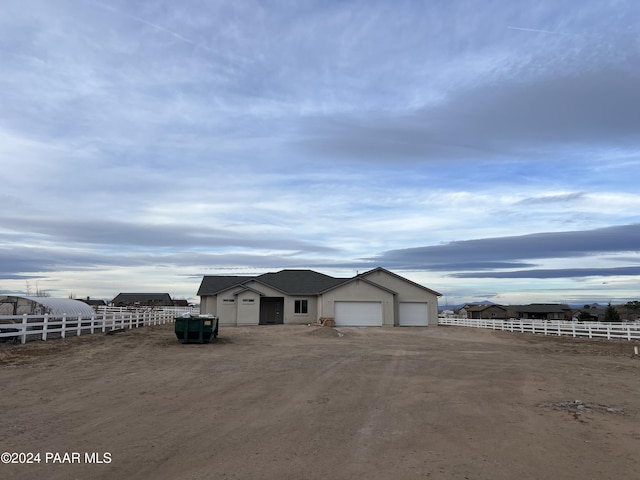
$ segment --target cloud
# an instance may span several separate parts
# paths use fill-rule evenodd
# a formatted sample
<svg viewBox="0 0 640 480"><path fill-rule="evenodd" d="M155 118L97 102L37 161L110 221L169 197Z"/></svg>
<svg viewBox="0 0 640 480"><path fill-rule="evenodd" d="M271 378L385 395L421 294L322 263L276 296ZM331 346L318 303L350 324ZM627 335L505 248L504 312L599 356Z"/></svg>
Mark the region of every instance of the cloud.
<svg viewBox="0 0 640 480"><path fill-rule="evenodd" d="M332 248L312 244L304 241L259 231L253 232L247 229L241 233L237 230L175 223L156 225L147 223L143 225L111 220L25 218L27 217L7 219L7 224L12 229L28 232L33 239L52 240L60 244L73 245L73 244L107 246L114 248L125 246L135 247L210 248L232 247L236 248L251 247L265 250L274 249L282 251L292 250L296 251L301 250L311 252L331 252Z"/></svg>
<svg viewBox="0 0 640 480"><path fill-rule="evenodd" d="M571 202L585 198L587 195L583 192L576 192L572 193L553 195L525 198L515 203L518 204L530 204L528 205L537 204L545 204L566 203Z"/></svg>
<svg viewBox="0 0 640 480"><path fill-rule="evenodd" d="M536 269L516 271L471 272L459 273L450 275L456 278L536 278L540 279L563 278L589 277L596 276L610 277L621 276L640 276L640 265L635 266L606 268L573 268L551 269ZM640 264L640 258L635 260Z"/></svg>
<svg viewBox="0 0 640 480"><path fill-rule="evenodd" d="M461 92L437 105L408 114L369 112L366 118L344 115L310 117L302 124L301 139L297 146L304 152L324 157L377 162L440 162L451 159L472 161L478 158L500 160L544 155L559 148L573 148L577 145L585 146L640 148L640 91L637 87L640 76L622 68L602 66L600 68L549 78L545 77L516 82L483 85Z"/></svg>
<svg viewBox="0 0 640 480"><path fill-rule="evenodd" d="M541 233L525 235L450 242L445 244L387 251L379 256L366 259L393 268L421 268L440 271L471 270L483 270L495 268L517 268L530 265L522 264L523 260L538 261L542 259L565 258L578 258L607 253L615 253L640 252L640 224L632 224L581 231Z"/></svg>

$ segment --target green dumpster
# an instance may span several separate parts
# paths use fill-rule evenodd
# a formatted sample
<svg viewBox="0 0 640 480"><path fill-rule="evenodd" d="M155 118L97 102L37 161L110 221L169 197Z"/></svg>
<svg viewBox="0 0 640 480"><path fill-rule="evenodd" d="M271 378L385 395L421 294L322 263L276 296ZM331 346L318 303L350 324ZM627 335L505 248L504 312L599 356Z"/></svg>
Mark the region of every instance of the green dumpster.
<svg viewBox="0 0 640 480"><path fill-rule="evenodd" d="M212 338L216 338L218 334L218 317L211 315L185 315L180 317L175 317L175 333L178 339L183 343L209 343Z"/></svg>

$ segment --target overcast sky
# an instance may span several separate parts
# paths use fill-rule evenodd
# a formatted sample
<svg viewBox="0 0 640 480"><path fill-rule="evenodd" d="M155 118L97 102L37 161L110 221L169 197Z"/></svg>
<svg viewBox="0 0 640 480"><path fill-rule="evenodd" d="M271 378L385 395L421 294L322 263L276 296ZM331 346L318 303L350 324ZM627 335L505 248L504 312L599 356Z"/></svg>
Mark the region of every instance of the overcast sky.
<svg viewBox="0 0 640 480"><path fill-rule="evenodd" d="M252 1L4 0L0 12L0 294L44 290L56 297L112 298L120 292L169 292L173 297L194 299L203 274L256 274L288 268L309 268L334 276L349 276L379 265L444 294L441 305L486 299L498 303L624 301L640 298L640 4L637 0L562 2L547 0L302 1L298 2Z"/></svg>

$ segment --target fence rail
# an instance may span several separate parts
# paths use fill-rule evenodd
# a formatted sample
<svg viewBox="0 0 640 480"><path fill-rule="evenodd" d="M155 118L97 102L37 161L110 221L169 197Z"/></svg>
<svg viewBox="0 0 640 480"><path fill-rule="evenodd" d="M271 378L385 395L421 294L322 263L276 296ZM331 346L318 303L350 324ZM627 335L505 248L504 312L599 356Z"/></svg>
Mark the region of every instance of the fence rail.
<svg viewBox="0 0 640 480"><path fill-rule="evenodd" d="M618 339L631 341L640 339L640 322L628 322L616 323L552 321L523 319L498 320L488 319L472 319L446 318L440 317L438 324L448 326L458 326L489 329L522 333L527 333L562 336L595 338Z"/></svg>
<svg viewBox="0 0 640 480"><path fill-rule="evenodd" d="M119 329L128 329L151 325L155 325L173 322L175 317L190 310L186 309L180 310L173 309L142 311L121 311L96 313L90 316L52 315L47 314L39 315L6 315L0 316L0 341L15 340L19 339L22 344L26 343L28 337L37 337L45 342L52 334L59 334L64 339L68 333L78 335L112 331Z"/></svg>

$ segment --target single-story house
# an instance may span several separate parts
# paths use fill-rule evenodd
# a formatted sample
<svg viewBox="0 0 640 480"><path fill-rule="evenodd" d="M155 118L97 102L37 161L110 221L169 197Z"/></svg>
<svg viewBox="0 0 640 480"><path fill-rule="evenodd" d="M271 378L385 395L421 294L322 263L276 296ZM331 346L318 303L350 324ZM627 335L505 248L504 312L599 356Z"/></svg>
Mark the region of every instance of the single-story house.
<svg viewBox="0 0 640 480"><path fill-rule="evenodd" d="M108 305L106 301L101 299L92 299L89 297L85 298L87 299L81 299L83 298L77 299L80 301L95 308L104 306Z"/></svg>
<svg viewBox="0 0 640 480"><path fill-rule="evenodd" d="M572 310L567 304L530 304L528 305L510 306L509 309L515 318L526 319L561 320L572 321Z"/></svg>
<svg viewBox="0 0 640 480"><path fill-rule="evenodd" d="M221 326L267 325L272 324L304 324L313 323L323 318L333 318L337 326L419 326L438 325L438 298L441 294L383 268L376 268L350 278L336 278L310 270L286 270L254 276L225 276L211 275L204 276L197 294L201 298L200 309L203 314L217 315Z"/></svg>
<svg viewBox="0 0 640 480"><path fill-rule="evenodd" d="M111 305L117 307L128 307L151 306L155 307L160 306L173 306L174 302L173 301L168 293L120 293L112 300Z"/></svg>
<svg viewBox="0 0 640 480"><path fill-rule="evenodd" d="M491 304L489 305L467 305L462 309L460 309L459 314L462 314L463 310L468 319L509 319L508 310L504 307L496 304Z"/></svg>

